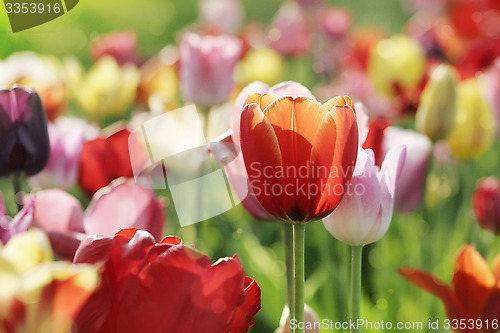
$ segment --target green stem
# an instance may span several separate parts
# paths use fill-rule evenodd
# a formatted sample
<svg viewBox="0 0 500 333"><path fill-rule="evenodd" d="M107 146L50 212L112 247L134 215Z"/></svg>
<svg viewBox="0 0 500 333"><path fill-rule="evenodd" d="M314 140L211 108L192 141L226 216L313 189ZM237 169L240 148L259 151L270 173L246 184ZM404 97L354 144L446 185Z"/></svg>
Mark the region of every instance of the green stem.
<svg viewBox="0 0 500 333"><path fill-rule="evenodd" d="M12 180L14 192L14 198L17 205L18 211L20 211L23 207L22 199L19 203L17 199L17 194L21 192L22 192L22 174L19 172L17 172L12 175Z"/></svg>
<svg viewBox="0 0 500 333"><path fill-rule="evenodd" d="M291 318L296 320L296 323L300 323L305 324L305 315L304 311L305 299L305 264L304 256L305 234L305 224L293 224L293 256L294 286L295 290L294 295L294 301L291 306ZM294 333L304 333L306 329L299 329L297 328ZM305 326L301 325L299 326L303 327Z"/></svg>
<svg viewBox="0 0 500 333"><path fill-rule="evenodd" d="M361 281L362 259L362 244L357 246L352 246L351 271L351 321L355 322L360 319L361 313ZM356 328L351 330L351 333L357 333L360 331Z"/></svg>
<svg viewBox="0 0 500 333"><path fill-rule="evenodd" d="M293 303L294 305L294 298L295 286L294 281L293 250L293 225L289 223L283 223L284 250L286 267L287 287L287 297L288 295L287 304L290 309Z"/></svg>

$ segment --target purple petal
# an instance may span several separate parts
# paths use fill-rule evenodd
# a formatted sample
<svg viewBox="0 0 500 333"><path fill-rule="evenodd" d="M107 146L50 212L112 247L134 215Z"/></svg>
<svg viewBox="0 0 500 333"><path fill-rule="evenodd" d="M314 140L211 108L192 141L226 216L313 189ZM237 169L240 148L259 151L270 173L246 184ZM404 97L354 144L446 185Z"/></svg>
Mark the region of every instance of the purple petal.
<svg viewBox="0 0 500 333"><path fill-rule="evenodd" d="M5 245L10 239L10 238L17 234L27 231L31 225L33 220L34 210L34 199L30 196L26 202L26 203L21 211L9 222L4 218L0 218L0 239Z"/></svg>

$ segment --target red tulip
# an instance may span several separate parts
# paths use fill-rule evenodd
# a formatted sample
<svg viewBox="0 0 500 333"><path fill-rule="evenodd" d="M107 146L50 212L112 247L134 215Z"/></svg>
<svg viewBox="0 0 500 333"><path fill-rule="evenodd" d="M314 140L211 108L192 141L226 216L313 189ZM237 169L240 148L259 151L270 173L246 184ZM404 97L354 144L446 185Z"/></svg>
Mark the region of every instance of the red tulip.
<svg viewBox="0 0 500 333"><path fill-rule="evenodd" d="M132 177L133 173L129 156L128 139L130 131L123 129L106 138L98 138L84 143L80 156L80 166L78 178L78 182L83 191L89 195L91 195L101 188L106 186L113 180L120 177Z"/></svg>
<svg viewBox="0 0 500 333"><path fill-rule="evenodd" d="M497 235L500 235L500 180L495 177L488 177L481 179L472 197L472 203L475 215L480 225L483 229L488 230Z"/></svg>
<svg viewBox="0 0 500 333"><path fill-rule="evenodd" d="M438 297L442 300L449 319L463 320L470 324L469 319L477 320L481 320L482 325L481 329L477 326L471 329L456 329L457 332L494 332L498 330L498 321L500 318L500 256L495 260L494 275L486 262L476 250L474 246L465 245L456 259L455 270L451 287L447 285L439 279L428 273L410 268L401 268L399 271L401 275L420 288ZM496 327L491 325L495 322L496 319ZM486 321L488 320L489 325L487 328Z"/></svg>
<svg viewBox="0 0 500 333"><path fill-rule="evenodd" d="M367 136L365 141L362 146L365 149L372 149L374 153L375 157L375 161L376 165L381 166L384 159L385 154L383 154L383 146L384 132L386 128L390 126L390 121L384 118L379 117L370 122Z"/></svg>
<svg viewBox="0 0 500 333"><path fill-rule="evenodd" d="M92 59L96 62L100 59L106 56L110 56L116 59L117 63L121 65L128 63L139 65L141 61L137 51L137 37L134 31L115 31L102 36L90 43L90 52Z"/></svg>
<svg viewBox="0 0 500 333"><path fill-rule="evenodd" d="M212 265L210 259L190 246L186 246L176 237L166 237L158 244L148 232L135 229L124 229L111 238L92 237L82 242L75 256L75 263L90 263L100 265L102 284L91 297L76 320L76 331L90 333L133 333L137 332L160 333L245 333L252 324L253 317L260 308L260 289L254 280L245 277L243 269L237 257L221 259Z"/></svg>
<svg viewBox="0 0 500 333"><path fill-rule="evenodd" d="M263 208L272 215L282 220L294 223L303 223L321 218L332 212L341 200L345 187L352 176L356 159L358 146L358 133L355 113L349 97L336 97L323 104L309 98L285 96L277 99L272 95L253 94L248 97L247 103L241 115L240 132L241 149L248 175L250 187Z"/></svg>

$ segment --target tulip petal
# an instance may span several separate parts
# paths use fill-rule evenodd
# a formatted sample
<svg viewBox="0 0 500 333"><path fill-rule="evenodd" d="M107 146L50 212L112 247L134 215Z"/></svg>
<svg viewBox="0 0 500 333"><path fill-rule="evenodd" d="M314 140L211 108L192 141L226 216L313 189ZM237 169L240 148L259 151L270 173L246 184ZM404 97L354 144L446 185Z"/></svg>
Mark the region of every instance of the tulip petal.
<svg viewBox="0 0 500 333"><path fill-rule="evenodd" d="M277 168L282 168L282 158L277 137L271 124L257 104L250 104L244 107L241 117L241 148L245 153L243 157L249 180L250 188L256 196L263 208L271 214L286 219L281 198L265 192L277 184L281 189L281 178L277 177L270 177L264 173L262 168L269 166L273 174Z"/></svg>
<svg viewBox="0 0 500 333"><path fill-rule="evenodd" d="M32 197L29 197L23 208L9 223L8 219L4 216L0 216L0 241L5 245L14 235L22 233L28 230L31 225L33 220L34 210L34 201Z"/></svg>
<svg viewBox="0 0 500 333"><path fill-rule="evenodd" d="M473 317L469 317L464 308L457 298L452 289L441 280L428 273L418 270L410 268L400 268L398 271L403 277L416 286L434 295L442 300L448 317L451 319L466 319L471 318L476 319ZM477 330L470 330L466 332L477 332Z"/></svg>
<svg viewBox="0 0 500 333"><path fill-rule="evenodd" d="M494 320L498 320L500 317L500 283L495 290L491 294L486 303L485 308L480 318L485 322L487 319L490 324ZM485 333L489 333L498 332L498 327L494 328L491 324L490 327L484 330Z"/></svg>
<svg viewBox="0 0 500 333"><path fill-rule="evenodd" d="M249 277L245 277L245 292L246 296L245 303L238 307L230 328L228 333L246 333L248 330L255 322L252 322L254 317L261 307L261 292L260 288L254 279Z"/></svg>
<svg viewBox="0 0 500 333"><path fill-rule="evenodd" d="M7 215L7 213L3 197L1 193L0 194L0 219Z"/></svg>
<svg viewBox="0 0 500 333"><path fill-rule="evenodd" d="M358 134L355 115L352 109L348 106L333 106L333 99L324 104L324 108L330 111L330 112L319 129L311 152L310 163L318 168L320 167L327 168L327 172L318 173L311 179L311 183L315 183L318 187L323 189L322 196L311 201L311 209L314 209L316 215L321 218L329 214L339 203L344 193L345 187L351 178L355 168L358 148Z"/></svg>
<svg viewBox="0 0 500 333"><path fill-rule="evenodd" d="M290 96L293 98L303 97L306 98L316 100L315 98L308 88L299 83L292 81L286 81L275 85L269 89L268 93L276 95L281 97L284 96Z"/></svg>
<svg viewBox="0 0 500 333"><path fill-rule="evenodd" d="M281 97L264 110L264 114L272 125L277 137L282 157L283 170L281 195L284 207L291 219L295 221L304 221L314 214L310 209L309 203L312 197L319 196L319 191L312 192L308 182L314 167L310 162L311 152L318 130L328 113L319 102L306 98Z"/></svg>
<svg viewBox="0 0 500 333"><path fill-rule="evenodd" d="M496 280L491 271L487 263L484 259L477 251L474 246L465 245L462 249L456 260L455 267L456 272L453 277L453 286L458 299L463 306L470 318L481 318L484 309L487 301L496 283Z"/></svg>
<svg viewBox="0 0 500 333"><path fill-rule="evenodd" d="M497 255L495 259L494 258L493 267L493 271L496 277L500 284L500 255Z"/></svg>

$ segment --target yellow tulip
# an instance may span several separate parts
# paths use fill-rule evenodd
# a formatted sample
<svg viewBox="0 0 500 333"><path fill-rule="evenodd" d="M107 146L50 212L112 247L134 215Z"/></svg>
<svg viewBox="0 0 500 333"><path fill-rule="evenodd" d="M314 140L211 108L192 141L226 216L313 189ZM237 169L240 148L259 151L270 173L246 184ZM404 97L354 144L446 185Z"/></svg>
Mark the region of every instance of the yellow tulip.
<svg viewBox="0 0 500 333"><path fill-rule="evenodd" d="M494 117L490 106L482 94L478 80L475 78L471 78L460 83L457 92L458 97L455 122L453 131L448 140L451 153L457 157L464 159L469 159L476 158L489 149L493 141L496 128Z"/></svg>
<svg viewBox="0 0 500 333"><path fill-rule="evenodd" d="M368 75L377 90L387 96L393 96L395 93L393 84L397 84L402 88L406 90L413 90L420 82L425 72L426 60L423 48L414 40L404 35L395 35L393 37L379 41L371 51L368 62Z"/></svg>
<svg viewBox="0 0 500 333"><path fill-rule="evenodd" d="M259 81L272 85L282 81L285 71L285 63L281 56L275 51L269 48L259 48L257 49L253 49L248 52L237 68L236 73L236 81L244 86L250 83L250 82Z"/></svg>
<svg viewBox="0 0 500 333"><path fill-rule="evenodd" d="M120 116L127 112L132 103L134 102L138 85L140 80L140 74L138 69L134 65L128 64L120 67L114 58L110 57L104 57L97 61L87 74L85 74L81 65L77 60L68 60L66 64L69 79L74 97L77 103L86 114L97 117L115 117Z"/></svg>
<svg viewBox="0 0 500 333"><path fill-rule="evenodd" d="M434 141L447 138L452 133L455 117L457 80L457 74L455 70L452 66L441 64L434 69L428 82L420 97L420 103L416 115L416 127L418 131L427 136Z"/></svg>

